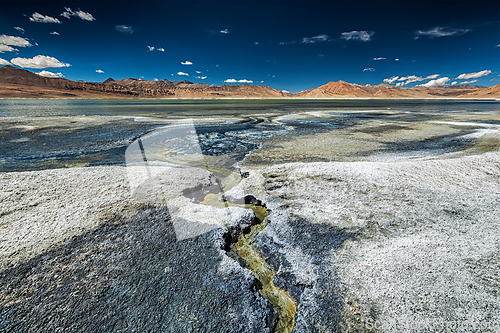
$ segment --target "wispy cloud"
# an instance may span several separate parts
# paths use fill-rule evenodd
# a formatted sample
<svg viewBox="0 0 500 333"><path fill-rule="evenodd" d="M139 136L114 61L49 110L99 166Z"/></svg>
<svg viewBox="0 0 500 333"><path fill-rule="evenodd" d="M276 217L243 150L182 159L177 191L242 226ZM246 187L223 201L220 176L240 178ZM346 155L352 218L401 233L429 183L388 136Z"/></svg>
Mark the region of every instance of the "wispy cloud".
<svg viewBox="0 0 500 333"><path fill-rule="evenodd" d="M378 58L373 58L374 62L375 61L385 60L387 58L383 57L376 57Z"/></svg>
<svg viewBox="0 0 500 333"><path fill-rule="evenodd" d="M134 31L133 27L128 25L116 25L115 28L118 31L125 34L132 34Z"/></svg>
<svg viewBox="0 0 500 333"><path fill-rule="evenodd" d="M65 76L62 73L58 72L59 73L55 73L48 71L44 70L42 71L35 74L37 74L41 76L53 78L61 78Z"/></svg>
<svg viewBox="0 0 500 333"><path fill-rule="evenodd" d="M365 42L370 41L372 36L376 33L372 31L351 31L349 32L345 32L341 33L341 38L348 41L349 40L357 40Z"/></svg>
<svg viewBox="0 0 500 333"><path fill-rule="evenodd" d="M373 68L365 68L364 67L363 72L367 71L372 72L376 70Z"/></svg>
<svg viewBox="0 0 500 333"><path fill-rule="evenodd" d="M25 29L21 28L23 27L16 27L18 26L14 27L14 29L22 33L25 33Z"/></svg>
<svg viewBox="0 0 500 333"><path fill-rule="evenodd" d="M483 71L472 73L464 73L458 76L457 79L466 79L477 78L489 75L491 72L491 70L483 70Z"/></svg>
<svg viewBox="0 0 500 333"><path fill-rule="evenodd" d="M32 14L32 16L28 19L33 22L44 23L55 23L59 24L62 22L56 18L49 16L43 15L37 12L36 12Z"/></svg>
<svg viewBox="0 0 500 333"><path fill-rule="evenodd" d="M59 15L69 19L73 16L78 17L83 20L90 21L94 21L95 19L92 14L79 10L75 12L70 8L69 7L65 7L65 11Z"/></svg>
<svg viewBox="0 0 500 333"><path fill-rule="evenodd" d="M156 49L161 52L165 52L165 49L161 47Z"/></svg>
<svg viewBox="0 0 500 333"><path fill-rule="evenodd" d="M97 68L96 73L104 73L104 71L100 69L98 69Z"/></svg>
<svg viewBox="0 0 500 333"><path fill-rule="evenodd" d="M68 63L64 63L53 57L41 55L38 55L32 58L21 58L19 57L11 59L11 63L20 67L27 68L33 68L38 69L67 67L72 66Z"/></svg>
<svg viewBox="0 0 500 333"><path fill-rule="evenodd" d="M427 30L419 30L414 33L418 36L425 36L430 38L443 37L459 35L462 35L472 30L470 29L454 29L446 27L439 27L440 26Z"/></svg>
<svg viewBox="0 0 500 333"><path fill-rule="evenodd" d="M231 32L227 29L222 29L224 30L220 30L219 33L224 34L228 34Z"/></svg>
<svg viewBox="0 0 500 333"><path fill-rule="evenodd" d="M252 80L242 79L237 80L235 79L227 79L223 81L226 83L253 83L253 81Z"/></svg>
<svg viewBox="0 0 500 333"><path fill-rule="evenodd" d="M49 35L60 35L58 32L54 31L49 33L51 34Z"/></svg>
<svg viewBox="0 0 500 333"><path fill-rule="evenodd" d="M4 59L0 58L0 65L9 65L10 63L10 62Z"/></svg>
<svg viewBox="0 0 500 333"><path fill-rule="evenodd" d="M189 74L184 72L177 72L177 75L184 76L189 76Z"/></svg>
<svg viewBox="0 0 500 333"><path fill-rule="evenodd" d="M203 80L207 78L207 76L198 76L194 78L202 79Z"/></svg>
<svg viewBox="0 0 500 333"><path fill-rule="evenodd" d="M421 86L428 87L444 86L450 79L447 77L443 77L435 80L432 80L426 83L421 85Z"/></svg>
<svg viewBox="0 0 500 333"><path fill-rule="evenodd" d="M301 43L310 44L315 44L313 43L328 41L329 37L329 36L325 34L321 34L323 35L320 35L312 37L306 37L302 38Z"/></svg>
<svg viewBox="0 0 500 333"><path fill-rule="evenodd" d="M183 65L192 65L194 64L190 61L185 61L180 63Z"/></svg>
<svg viewBox="0 0 500 333"><path fill-rule="evenodd" d="M155 50L155 47L153 46L147 46L148 50L151 52Z"/></svg>
<svg viewBox="0 0 500 333"><path fill-rule="evenodd" d="M201 74L203 72L199 71L196 71L197 74Z"/></svg>
<svg viewBox="0 0 500 333"><path fill-rule="evenodd" d="M478 80L477 79L476 80L464 81L460 83L462 84L469 84L477 82Z"/></svg>

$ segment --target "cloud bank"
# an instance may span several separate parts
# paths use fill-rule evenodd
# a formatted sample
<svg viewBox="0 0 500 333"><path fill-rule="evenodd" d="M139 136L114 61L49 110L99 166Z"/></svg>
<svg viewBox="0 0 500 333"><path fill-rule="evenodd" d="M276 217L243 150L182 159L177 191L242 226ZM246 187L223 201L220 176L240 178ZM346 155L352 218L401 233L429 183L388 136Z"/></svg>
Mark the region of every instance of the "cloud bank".
<svg viewBox="0 0 500 333"><path fill-rule="evenodd" d="M53 57L41 55L38 55L32 58L21 58L19 57L11 59L11 63L17 66L25 68L43 69L46 68L56 68L67 67L72 66L68 63L64 63Z"/></svg>

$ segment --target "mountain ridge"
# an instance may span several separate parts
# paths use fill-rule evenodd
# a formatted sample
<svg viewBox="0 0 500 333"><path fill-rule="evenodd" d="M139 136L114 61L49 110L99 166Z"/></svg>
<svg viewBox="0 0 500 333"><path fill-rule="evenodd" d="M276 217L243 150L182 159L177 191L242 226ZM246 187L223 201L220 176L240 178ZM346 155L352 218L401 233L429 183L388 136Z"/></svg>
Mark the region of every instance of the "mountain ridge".
<svg viewBox="0 0 500 333"><path fill-rule="evenodd" d="M117 80L109 78L102 82L73 81L63 78L51 78L42 76L24 69L7 65L0 67L0 97L6 98L13 97L46 98L72 97L77 98L280 98L284 97L293 98L425 98L500 98L500 85L493 86L488 88L473 86L427 87L421 86L410 88L395 87L384 83L372 86L364 86L346 82L342 80L329 82L319 87L310 89L300 93L288 93L277 90L264 85L229 85L215 86L202 83L194 83L187 80L177 81L162 80L150 81L132 78Z"/></svg>

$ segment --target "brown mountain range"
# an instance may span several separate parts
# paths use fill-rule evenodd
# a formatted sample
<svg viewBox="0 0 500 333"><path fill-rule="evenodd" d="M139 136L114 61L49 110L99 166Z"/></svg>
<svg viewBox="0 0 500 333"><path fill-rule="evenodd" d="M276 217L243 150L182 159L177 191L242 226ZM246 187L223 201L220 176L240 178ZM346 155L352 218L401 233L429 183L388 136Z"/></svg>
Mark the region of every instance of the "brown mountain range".
<svg viewBox="0 0 500 333"><path fill-rule="evenodd" d="M137 79L129 79L117 80L109 79L101 83L80 81L73 81L61 78L50 78L41 76L26 70L17 68L7 65L0 68L0 97L53 98L63 97L68 98L199 98L278 98L285 97L308 98L500 98L500 85L487 88L472 86L435 87L429 88L421 86L410 88L395 87L387 84L381 84L374 86L363 86L342 81L328 83L319 87L295 94L285 93L267 86L253 85L232 85L214 86L186 81L171 81L167 80L155 81L149 81Z"/></svg>

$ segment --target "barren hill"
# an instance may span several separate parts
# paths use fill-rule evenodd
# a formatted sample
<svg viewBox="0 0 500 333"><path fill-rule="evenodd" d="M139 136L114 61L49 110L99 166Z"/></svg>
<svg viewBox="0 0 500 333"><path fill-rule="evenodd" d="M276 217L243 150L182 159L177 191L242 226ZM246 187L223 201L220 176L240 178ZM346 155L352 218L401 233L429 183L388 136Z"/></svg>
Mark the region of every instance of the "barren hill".
<svg viewBox="0 0 500 333"><path fill-rule="evenodd" d="M236 98L245 97L261 97L268 98L285 97L284 93L266 86L248 85L234 85L212 86L201 83L195 84L186 80L176 82L167 80L155 81L150 81L135 79L114 80L110 78L101 83L78 81L73 81L61 78L49 78L38 75L26 70L4 65L0 70L0 97L73 97L116 98L132 97L139 98L143 97L156 98L176 97L185 98L211 98L232 97Z"/></svg>
<svg viewBox="0 0 500 333"><path fill-rule="evenodd" d="M194 83L187 80L179 81L170 81L166 79L159 81L149 81L133 78L118 80L110 78L101 83L80 81L73 81L61 78L50 78L41 76L26 70L8 66L0 67L0 97L28 97L32 98L47 97L116 98L276 98L287 97L310 98L451 98L500 98L500 85L488 88L467 85L443 87L430 87L418 86L410 88L395 87L384 83L373 86L364 86L343 81L331 82L316 88L295 94L286 93L266 86L254 85L232 85L214 86L201 83Z"/></svg>
<svg viewBox="0 0 500 333"><path fill-rule="evenodd" d="M475 86L432 87L417 86L412 88L407 88L395 87L384 83L374 86L363 86L342 81L330 82L317 88L308 90L296 95L297 97L310 98L452 98L456 97L471 98L491 98L500 97L498 89L482 88Z"/></svg>

